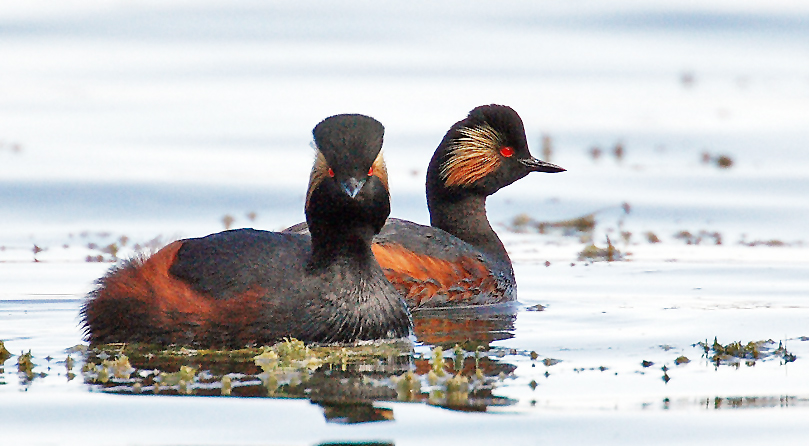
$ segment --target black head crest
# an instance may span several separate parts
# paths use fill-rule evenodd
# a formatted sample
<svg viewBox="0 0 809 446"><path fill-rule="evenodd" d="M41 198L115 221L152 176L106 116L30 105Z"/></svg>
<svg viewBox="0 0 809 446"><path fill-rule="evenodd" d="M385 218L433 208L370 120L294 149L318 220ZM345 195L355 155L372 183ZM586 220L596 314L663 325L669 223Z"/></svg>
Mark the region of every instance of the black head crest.
<svg viewBox="0 0 809 446"><path fill-rule="evenodd" d="M315 144L329 166L339 166L345 175L357 176L368 170L373 164L382 148L384 132L384 127L379 121L367 116L356 114L342 114L327 118L321 122L314 128L313 133Z"/></svg>

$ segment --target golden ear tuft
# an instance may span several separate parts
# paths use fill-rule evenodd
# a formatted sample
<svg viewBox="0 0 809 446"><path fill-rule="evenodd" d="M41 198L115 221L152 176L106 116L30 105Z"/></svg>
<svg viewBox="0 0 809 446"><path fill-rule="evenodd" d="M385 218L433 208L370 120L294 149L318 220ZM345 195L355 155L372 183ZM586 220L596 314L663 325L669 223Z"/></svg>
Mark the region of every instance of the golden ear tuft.
<svg viewBox="0 0 809 446"><path fill-rule="evenodd" d="M389 190L388 179L388 175L382 151L380 151L375 160L371 168L372 174L380 179L384 186L386 190Z"/></svg>
<svg viewBox="0 0 809 446"><path fill-rule="evenodd" d="M499 148L504 145L504 136L487 124L475 127L466 127L459 129L460 136L449 143L446 160L441 166L440 176L447 186L468 186L473 184L498 168L501 162L499 154Z"/></svg>

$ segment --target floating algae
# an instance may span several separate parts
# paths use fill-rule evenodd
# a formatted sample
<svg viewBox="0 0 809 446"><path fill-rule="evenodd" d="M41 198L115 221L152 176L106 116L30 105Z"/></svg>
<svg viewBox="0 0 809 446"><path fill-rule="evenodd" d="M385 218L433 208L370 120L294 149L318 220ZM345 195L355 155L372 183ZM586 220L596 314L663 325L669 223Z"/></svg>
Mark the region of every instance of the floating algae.
<svg viewBox="0 0 809 446"><path fill-rule="evenodd" d="M286 339L271 346L233 350L196 350L180 347L163 348L139 344L118 344L94 346L85 353L85 364L82 370L85 381L107 392L213 396L254 396L292 398L305 398L326 408L336 422L356 422L360 414L370 414L369 422L385 419L385 415L369 408L374 401L402 401L423 402L459 410L485 411L489 406L514 404L512 400L492 395L493 388L508 374L514 370L514 366L490 358L487 345L468 352L459 344L449 351L437 346L432 349L429 359L415 357L410 341L390 341L344 345L309 345L294 339Z"/></svg>
<svg viewBox="0 0 809 446"><path fill-rule="evenodd" d="M4 342L0 339L0 367L2 367L3 363L11 357L11 353L5 348Z"/></svg>
<svg viewBox="0 0 809 446"><path fill-rule="evenodd" d="M717 366L721 364L739 366L743 359L747 365L752 365L759 360L766 360L776 358L780 358L783 364L793 362L798 358L787 350L780 340L776 348L775 343L772 339L756 341L751 341L746 344L740 341L730 343L726 345L720 344L716 337L711 345L707 340L704 342L699 342L694 346L699 346L703 348L704 352L703 356L711 361Z"/></svg>
<svg viewBox="0 0 809 446"><path fill-rule="evenodd" d="M513 218L508 226L511 231L518 232L524 232L535 231L541 234L559 233L564 236L576 236L583 240L591 240L596 224L595 213L591 213L576 218L551 222L549 221L538 221L526 214L521 214Z"/></svg>
<svg viewBox="0 0 809 446"><path fill-rule="evenodd" d="M603 248L600 248L593 244L587 246L578 254L578 260L582 261L587 260L594 261L605 261L610 262L617 261L621 261L625 259L625 255L613 245L607 236L607 246Z"/></svg>

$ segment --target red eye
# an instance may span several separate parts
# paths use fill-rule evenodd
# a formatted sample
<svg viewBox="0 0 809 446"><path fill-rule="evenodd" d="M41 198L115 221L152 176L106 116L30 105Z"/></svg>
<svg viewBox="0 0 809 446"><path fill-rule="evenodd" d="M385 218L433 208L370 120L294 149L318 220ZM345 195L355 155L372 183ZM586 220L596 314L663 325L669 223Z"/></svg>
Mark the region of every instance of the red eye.
<svg viewBox="0 0 809 446"><path fill-rule="evenodd" d="M373 166L370 169L369 167L368 176L372 176L374 171Z"/></svg>
<svg viewBox="0 0 809 446"><path fill-rule="evenodd" d="M328 174L330 177L334 177L335 175L333 170L331 169L333 168L329 168L328 170Z"/></svg>
<svg viewBox="0 0 809 446"><path fill-rule="evenodd" d="M508 146L503 146L500 150L501 155L505 157L509 157L513 156L514 152L514 149Z"/></svg>

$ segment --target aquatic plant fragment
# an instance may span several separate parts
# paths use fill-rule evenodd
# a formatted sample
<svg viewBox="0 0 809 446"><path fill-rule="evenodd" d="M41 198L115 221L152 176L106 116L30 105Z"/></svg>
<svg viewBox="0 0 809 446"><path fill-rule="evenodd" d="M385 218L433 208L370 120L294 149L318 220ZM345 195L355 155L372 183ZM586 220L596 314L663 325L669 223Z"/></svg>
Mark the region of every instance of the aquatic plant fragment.
<svg viewBox="0 0 809 446"><path fill-rule="evenodd" d="M593 244L587 246L578 254L578 260L582 261L586 260L595 261L605 261L609 262L625 260L625 255L613 245L607 236L607 247L603 248L600 248Z"/></svg>
<svg viewBox="0 0 809 446"><path fill-rule="evenodd" d="M5 348L4 342L0 339L0 366L2 366L4 362L10 358L11 357L11 353Z"/></svg>
<svg viewBox="0 0 809 446"><path fill-rule="evenodd" d="M751 341L746 344L740 341L732 342L726 345L722 345L716 337L711 345L707 341L694 344L696 346L702 347L704 351L704 357L710 360L717 366L721 364L739 366L741 360L746 360L748 366L753 365L759 360L765 360L773 358L780 358L784 364L794 362L797 358L794 354L790 353L780 340L777 347L775 347L775 342L771 339L756 341Z"/></svg>

